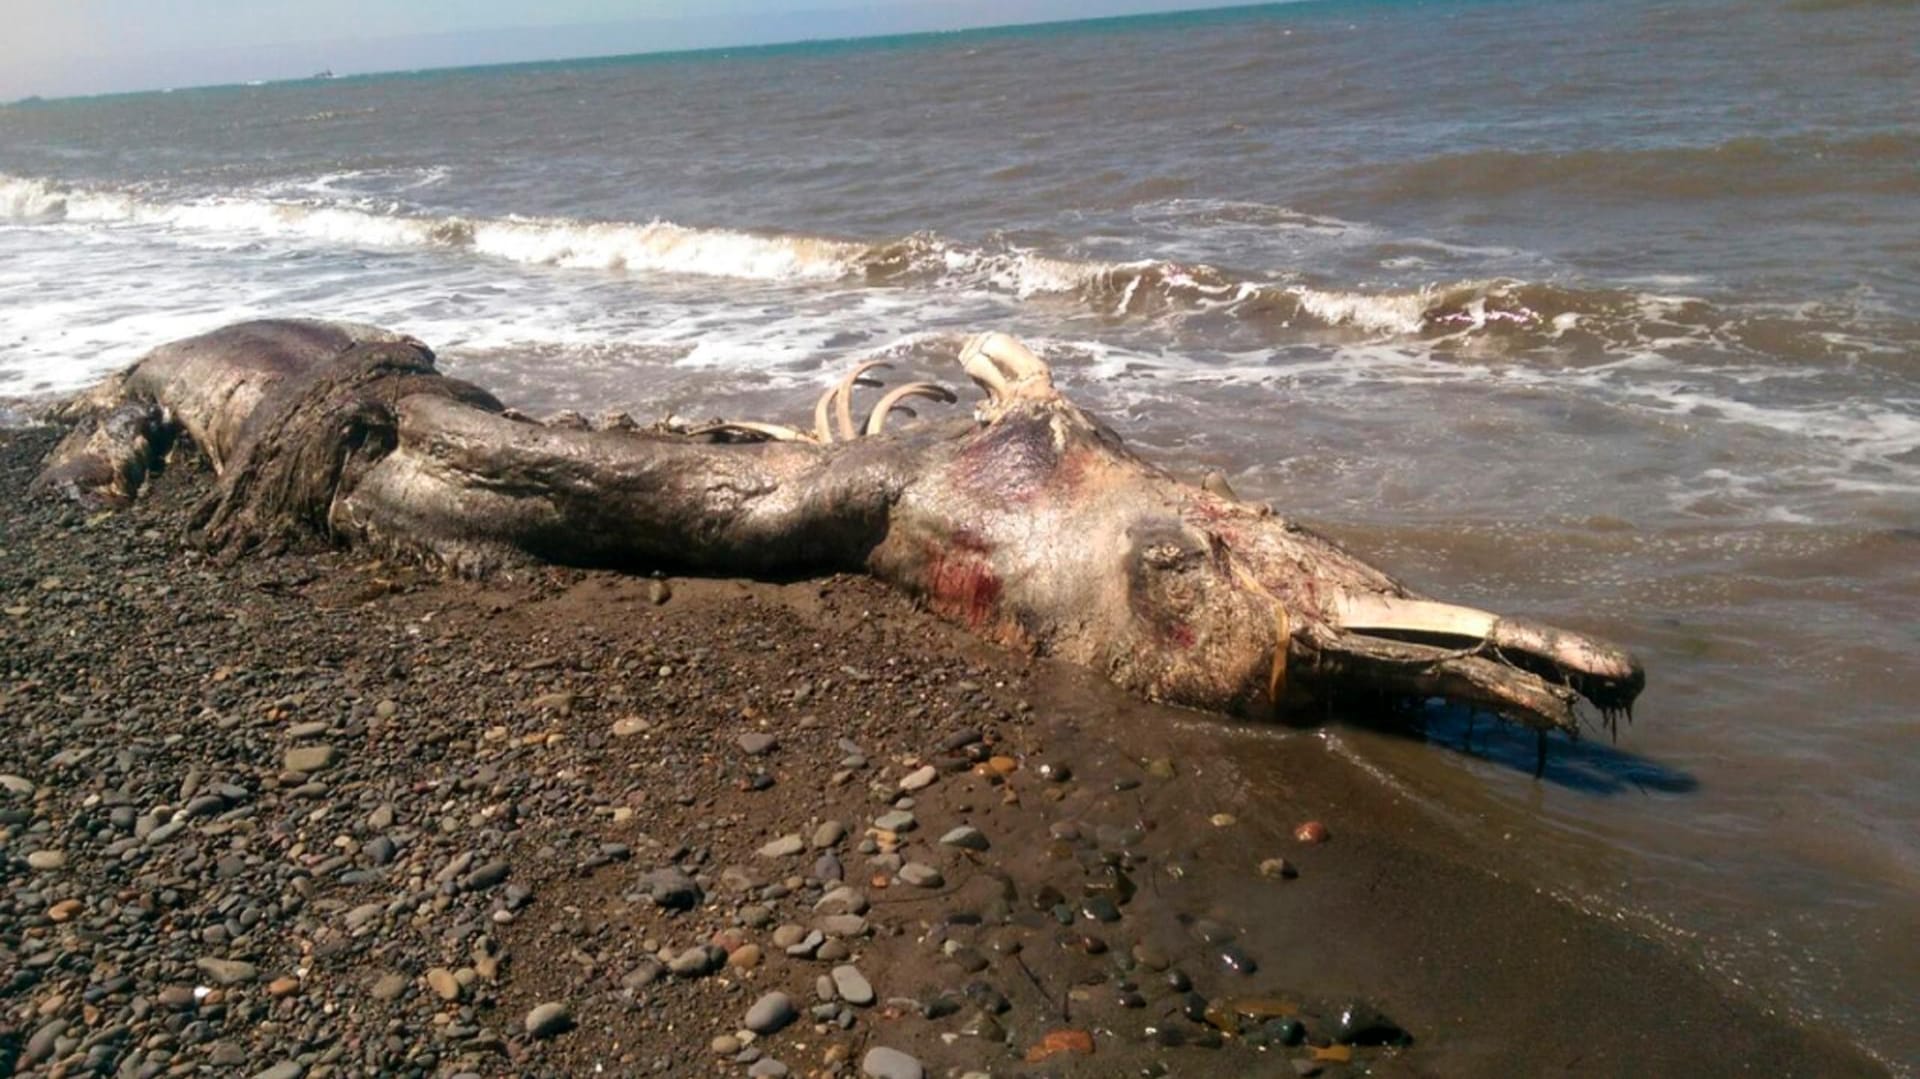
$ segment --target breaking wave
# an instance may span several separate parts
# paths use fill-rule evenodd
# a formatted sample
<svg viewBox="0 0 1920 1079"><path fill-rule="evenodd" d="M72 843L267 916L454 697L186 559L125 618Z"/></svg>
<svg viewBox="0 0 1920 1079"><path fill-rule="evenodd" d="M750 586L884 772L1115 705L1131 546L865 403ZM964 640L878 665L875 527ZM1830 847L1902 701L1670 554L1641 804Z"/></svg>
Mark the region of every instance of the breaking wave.
<svg viewBox="0 0 1920 1079"><path fill-rule="evenodd" d="M1197 263L1150 260L1110 262L1071 259L1008 245L997 248L963 245L926 233L875 243L815 236L687 226L660 219L645 223L509 216L492 218L410 212L394 201L212 196L181 200L154 199L137 190L105 190L0 174L0 222L153 227L249 241L273 237L347 248L460 250L523 264L770 282L821 282L975 290L1039 301L1065 301L1085 313L1108 318L1223 317L1270 341L1314 329L1377 337L1462 338L1492 346L1554 343L1574 353L1604 354L1623 347L1731 332L1729 316L1701 300L1507 279L1467 280L1403 290L1364 291L1302 283L1292 271L1260 277ZM1846 351L1845 320L1792 318L1772 329L1788 355ZM1893 337L1920 341L1920 331L1903 323Z"/></svg>

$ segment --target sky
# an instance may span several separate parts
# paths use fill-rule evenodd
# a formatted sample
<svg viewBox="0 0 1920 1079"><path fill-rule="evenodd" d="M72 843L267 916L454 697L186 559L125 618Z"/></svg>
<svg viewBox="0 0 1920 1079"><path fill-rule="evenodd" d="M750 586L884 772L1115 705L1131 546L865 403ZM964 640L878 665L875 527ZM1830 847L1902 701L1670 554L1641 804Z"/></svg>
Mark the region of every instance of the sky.
<svg viewBox="0 0 1920 1079"><path fill-rule="evenodd" d="M866 36L1216 7L1236 0L840 0L409 0L7 0L0 35L0 101L305 77L326 69L340 75L385 71Z"/></svg>

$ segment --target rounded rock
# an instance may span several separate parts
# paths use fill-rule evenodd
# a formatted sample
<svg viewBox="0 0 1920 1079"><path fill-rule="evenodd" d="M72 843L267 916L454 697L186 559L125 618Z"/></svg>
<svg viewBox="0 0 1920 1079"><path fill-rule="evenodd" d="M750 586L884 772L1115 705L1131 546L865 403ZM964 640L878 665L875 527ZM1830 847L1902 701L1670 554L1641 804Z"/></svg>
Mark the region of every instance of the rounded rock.
<svg viewBox="0 0 1920 1079"><path fill-rule="evenodd" d="M757 1034L772 1034L784 1028L798 1015L791 997L783 991L772 991L763 996L747 1011L745 1027Z"/></svg>
<svg viewBox="0 0 1920 1079"><path fill-rule="evenodd" d="M853 965L842 965L832 968L831 977L836 992L841 999L857 1006L871 1005L875 999L875 993L868 979Z"/></svg>
<svg viewBox="0 0 1920 1079"><path fill-rule="evenodd" d="M535 1038L544 1038L551 1037L571 1029L573 1020L565 1004L554 1002L539 1004L529 1011L524 1020L524 1028L527 1034Z"/></svg>
<svg viewBox="0 0 1920 1079"><path fill-rule="evenodd" d="M926 1069L917 1059L899 1050L881 1046L877 1046L868 1050L862 1060L862 1074L870 1079L924 1079Z"/></svg>

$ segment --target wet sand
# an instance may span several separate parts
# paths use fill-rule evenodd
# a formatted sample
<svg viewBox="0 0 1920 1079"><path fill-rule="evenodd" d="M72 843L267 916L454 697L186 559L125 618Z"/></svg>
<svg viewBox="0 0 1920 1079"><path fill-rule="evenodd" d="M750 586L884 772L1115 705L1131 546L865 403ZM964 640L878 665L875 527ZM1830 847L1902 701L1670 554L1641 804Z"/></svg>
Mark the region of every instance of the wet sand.
<svg viewBox="0 0 1920 1079"><path fill-rule="evenodd" d="M1525 850L1479 848L1395 796L1306 731L1251 727L1139 703L1081 673L991 650L864 578L768 584L552 570L483 583L453 581L331 550L215 566L179 540L204 473L176 466L132 512L101 517L23 496L49 432L0 434L0 717L0 1009L0 1072L160 1075L206 1067L243 1074L860 1074L874 1048L897 1049L935 1075L1807 1075L1885 1074L1834 1037L1784 1020L1657 943L1549 897L1529 877ZM1383 1019L1353 1045L1339 1044L1341 1011L1356 1000ZM529 1013L560 1004L567 1019L530 1032ZM1325 843L1294 838L1308 820L1325 825Z"/></svg>

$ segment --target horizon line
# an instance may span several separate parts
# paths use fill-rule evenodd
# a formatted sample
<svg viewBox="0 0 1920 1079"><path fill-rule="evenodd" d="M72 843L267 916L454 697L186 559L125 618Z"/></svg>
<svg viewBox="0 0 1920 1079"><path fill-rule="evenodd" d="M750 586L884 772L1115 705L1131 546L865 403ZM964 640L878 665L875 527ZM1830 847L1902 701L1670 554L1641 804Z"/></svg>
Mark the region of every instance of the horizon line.
<svg viewBox="0 0 1920 1079"><path fill-rule="evenodd" d="M482 71L642 59L662 60L732 53L767 53L799 46L873 45L932 38L989 37L1021 30L1127 24L1250 14L1262 10L1314 6L1339 0L1232 0L1212 6L1076 18L1059 18L964 27L886 33L800 37L738 45L720 45L610 53L585 53L570 56L467 64L451 64L359 71L335 75L330 67L311 76L192 84L83 94L29 95L0 103L0 109L174 93L285 86L316 82L345 82L458 71ZM455 36L461 30L385 37L337 39L342 46L372 41L428 40ZM637 25L651 20L571 24L568 29ZM494 27L469 33L509 33L521 27ZM323 42L282 42L267 47L328 44Z"/></svg>

